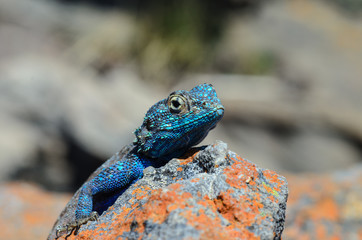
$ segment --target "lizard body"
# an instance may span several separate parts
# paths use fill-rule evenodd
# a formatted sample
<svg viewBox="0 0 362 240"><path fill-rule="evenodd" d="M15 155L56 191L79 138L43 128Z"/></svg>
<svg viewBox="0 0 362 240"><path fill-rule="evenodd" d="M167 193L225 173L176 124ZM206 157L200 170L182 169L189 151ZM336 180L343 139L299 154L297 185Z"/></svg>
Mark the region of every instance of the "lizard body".
<svg viewBox="0 0 362 240"><path fill-rule="evenodd" d="M91 220L96 220L101 213L114 203L117 198L132 184L143 177L143 171L147 166L159 167L165 164L174 157L180 156L190 148L203 140L210 130L214 128L223 115L224 109L211 84L201 84L189 91L181 90L171 93L167 98L160 101L153 105L146 113L143 123L135 132L136 139L124 155L115 155L95 171L86 183L80 188L75 213L75 221L65 225L59 225L56 229L57 237L65 233L71 233L74 229L78 229L81 225Z"/></svg>

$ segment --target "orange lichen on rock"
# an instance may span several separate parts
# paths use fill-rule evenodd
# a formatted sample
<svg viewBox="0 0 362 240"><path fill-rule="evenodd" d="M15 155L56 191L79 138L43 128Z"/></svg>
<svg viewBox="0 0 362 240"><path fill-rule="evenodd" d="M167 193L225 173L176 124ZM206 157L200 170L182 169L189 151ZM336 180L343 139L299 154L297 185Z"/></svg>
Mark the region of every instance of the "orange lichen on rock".
<svg viewBox="0 0 362 240"><path fill-rule="evenodd" d="M97 225L97 228L93 230L84 231L79 234L77 239L97 239L96 236L103 236L99 239L113 239L117 236L131 229L140 233L144 233L144 227L143 223L147 221L151 221L159 224L165 221L169 214L176 209L185 209L188 205L187 200L191 197L190 193L185 193L179 194L174 191L163 191L159 189L157 190L153 190L151 195L143 206L135 205L131 211L123 211L118 215L114 217L114 221L107 225L107 232L106 236L101 235L103 234L105 226L103 225ZM138 223L136 227L132 227L133 223ZM178 185L173 188L177 189Z"/></svg>
<svg viewBox="0 0 362 240"><path fill-rule="evenodd" d="M236 162L232 165L232 167L225 168L224 173L227 177L227 183L236 188L241 188L248 187L243 183L246 183L249 178L255 179L257 176L256 166L253 164L247 161L236 155L236 157L234 158L230 157L232 161ZM252 185L256 183L250 182L249 181L249 185Z"/></svg>
<svg viewBox="0 0 362 240"><path fill-rule="evenodd" d="M197 212L190 210L192 209L182 212L182 216L188 219L188 223L192 226L201 231L200 239L260 239L260 237L249 231L247 227L254 223L256 215L253 211L250 211L250 204L244 201L241 201L231 196L232 189L224 192L217 198L212 200L207 197L197 203L206 207L213 213L207 212L203 209ZM221 214L224 218L228 220L228 226L223 225L220 218L213 217L218 214Z"/></svg>
<svg viewBox="0 0 362 240"><path fill-rule="evenodd" d="M72 235L67 239L126 239L130 237L134 239L140 239L151 236L156 239L160 236L171 236L175 239L275 239L280 238L283 228L285 208L287 194L286 181L280 176L271 171L266 172L249 161L243 159L234 153L226 151L226 146L220 142L199 152L194 152L184 160L173 162L152 172L156 177L148 174L127 190L129 194L122 194L115 204L100 216L99 223L91 222L82 227L77 236ZM281 183L277 182L281 179Z"/></svg>
<svg viewBox="0 0 362 240"><path fill-rule="evenodd" d="M311 174L288 176L290 191L290 201L288 201L288 208L286 217L286 228L284 236L289 239L300 239L299 236L305 236L309 239L360 239L357 233L362 231L362 227L360 223L362 220L362 215L353 213L347 217L344 210L350 206L349 196L353 195L357 196L358 192L362 192L362 185L356 185L355 182L362 182L362 174L358 173L359 169L352 169L344 172L339 172L338 178L330 174ZM362 209L362 195L359 200L354 201L354 211L358 211L359 208Z"/></svg>
<svg viewBox="0 0 362 240"><path fill-rule="evenodd" d="M269 182L274 184L278 187L274 189L277 191L278 191L280 187L286 184L286 183L287 182L282 179L278 178L278 175L273 171L269 170L265 170L264 169L263 174L269 181Z"/></svg>
<svg viewBox="0 0 362 240"><path fill-rule="evenodd" d="M151 190L151 188L147 186L142 186L138 188L136 188L132 191L132 195L136 196L134 197L138 199L143 199L146 195L147 192Z"/></svg>
<svg viewBox="0 0 362 240"><path fill-rule="evenodd" d="M198 150L193 148L194 149L191 149L186 153L184 157L186 158L179 158L180 162L180 165L185 165L191 162L195 159L195 157L199 152Z"/></svg>
<svg viewBox="0 0 362 240"><path fill-rule="evenodd" d="M201 179L199 178L195 178L193 179L192 179L189 181L194 183L199 181Z"/></svg>

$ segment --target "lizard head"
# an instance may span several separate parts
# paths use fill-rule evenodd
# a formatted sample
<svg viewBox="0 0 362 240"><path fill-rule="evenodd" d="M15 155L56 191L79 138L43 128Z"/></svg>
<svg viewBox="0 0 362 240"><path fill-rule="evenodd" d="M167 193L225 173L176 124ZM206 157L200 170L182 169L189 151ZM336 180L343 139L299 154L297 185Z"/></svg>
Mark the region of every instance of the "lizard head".
<svg viewBox="0 0 362 240"><path fill-rule="evenodd" d="M142 125L135 132L136 138L134 142L137 151L149 157L154 158L167 159L181 155L191 147L197 144L203 140L211 129L213 129L224 114L224 108L216 94L215 90L211 84L201 84L189 91L181 90L173 92L167 98L160 101L151 107L147 112Z"/></svg>

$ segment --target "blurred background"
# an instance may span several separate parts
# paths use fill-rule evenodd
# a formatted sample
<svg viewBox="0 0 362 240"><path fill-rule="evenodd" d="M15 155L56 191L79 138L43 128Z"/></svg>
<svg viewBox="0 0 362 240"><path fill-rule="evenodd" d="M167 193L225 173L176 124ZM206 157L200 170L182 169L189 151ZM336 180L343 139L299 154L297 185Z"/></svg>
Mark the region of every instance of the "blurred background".
<svg viewBox="0 0 362 240"><path fill-rule="evenodd" d="M361 174L362 140L362 0L219 0L199 1L191 0L177 1L155 0L0 0L0 186L0 207L13 201L5 197L12 188L25 192L30 185L3 187L16 182L27 182L51 193L49 204L63 199L50 207L59 212L64 206L64 193L73 193L96 167L135 138L132 133L142 122L143 116L149 107L176 89L190 89L199 83L212 83L225 107L225 117L201 144L209 144L217 139L226 142L230 149L260 166L291 175L304 172L322 174L354 168Z"/></svg>

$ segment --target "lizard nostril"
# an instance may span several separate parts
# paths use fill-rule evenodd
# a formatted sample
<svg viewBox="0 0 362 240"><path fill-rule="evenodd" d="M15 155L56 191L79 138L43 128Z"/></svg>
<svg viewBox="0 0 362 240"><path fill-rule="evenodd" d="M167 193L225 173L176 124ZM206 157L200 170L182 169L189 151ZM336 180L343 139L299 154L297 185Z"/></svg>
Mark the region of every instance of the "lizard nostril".
<svg viewBox="0 0 362 240"><path fill-rule="evenodd" d="M224 112L224 108L221 104L221 106L218 106L216 111L219 116L223 116Z"/></svg>

